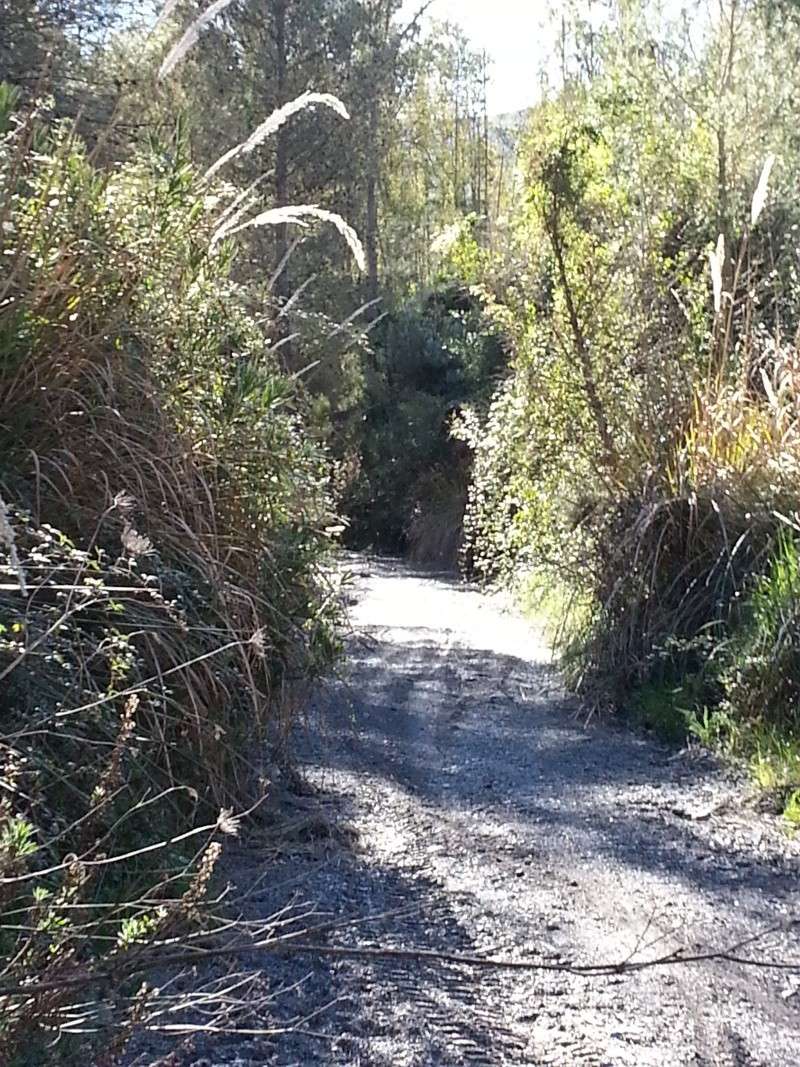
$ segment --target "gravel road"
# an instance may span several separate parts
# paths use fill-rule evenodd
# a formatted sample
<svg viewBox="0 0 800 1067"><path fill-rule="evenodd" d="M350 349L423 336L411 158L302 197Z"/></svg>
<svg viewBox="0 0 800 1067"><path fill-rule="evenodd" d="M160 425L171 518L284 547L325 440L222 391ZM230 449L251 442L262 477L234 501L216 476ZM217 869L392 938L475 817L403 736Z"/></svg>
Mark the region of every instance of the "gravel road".
<svg viewBox="0 0 800 1067"><path fill-rule="evenodd" d="M800 847L773 817L741 802L742 783L734 781L699 753L679 753L605 723L585 724L561 690L544 646L522 619L472 589L383 561L357 562L349 675L320 694L300 744L304 775L327 818L353 829L353 839L320 839L276 859L267 885L253 849L239 857L238 880L261 879L249 907L267 914L283 903L291 885L330 918L386 917L328 935L330 944L396 946L561 963L653 958L683 947L693 952L729 945L778 924L784 928L741 951L762 960L800 960L800 887ZM562 972L498 972L436 962L297 957L265 962L265 981L276 995L272 1023L305 1017L297 1032L270 1039L196 1046L188 1063L361 1066L542 1065L793 1067L800 1065L800 970L751 968L717 960L589 979Z"/></svg>

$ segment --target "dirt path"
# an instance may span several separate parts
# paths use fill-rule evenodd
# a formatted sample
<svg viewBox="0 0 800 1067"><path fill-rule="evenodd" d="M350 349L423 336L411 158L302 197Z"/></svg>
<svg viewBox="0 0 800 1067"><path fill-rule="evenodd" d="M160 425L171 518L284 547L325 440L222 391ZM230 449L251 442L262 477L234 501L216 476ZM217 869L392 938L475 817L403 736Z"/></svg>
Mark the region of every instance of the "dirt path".
<svg viewBox="0 0 800 1067"><path fill-rule="evenodd" d="M409 909L361 928L331 935L331 943L421 946L447 951L584 962L661 954L680 944L702 947L726 944L800 912L800 851L771 817L741 811L734 784L708 763L603 725L583 726L561 693L545 652L525 624L475 592L385 563L362 566L354 618L358 631L349 678L318 701L322 730L309 729L303 769L334 816L348 820L358 834L356 846L309 850L307 858L287 856L253 907L276 907L293 884L331 917L346 918ZM684 1064L779 1067L800 1066L800 971L753 970L718 962L591 980L563 974L478 972L450 965L297 958L267 963L278 1021L329 1008L275 1043L209 1049L212 1064L318 1064L366 1067L545 1064L671 1067ZM763 957L800 958L800 926L794 925L754 950Z"/></svg>

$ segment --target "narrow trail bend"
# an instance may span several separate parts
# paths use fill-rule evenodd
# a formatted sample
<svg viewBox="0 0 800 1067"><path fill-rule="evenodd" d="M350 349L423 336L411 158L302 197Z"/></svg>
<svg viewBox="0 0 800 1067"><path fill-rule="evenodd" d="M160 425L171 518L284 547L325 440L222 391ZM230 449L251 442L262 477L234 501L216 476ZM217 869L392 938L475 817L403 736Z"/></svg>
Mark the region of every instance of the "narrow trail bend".
<svg viewBox="0 0 800 1067"><path fill-rule="evenodd" d="M800 852L773 818L741 807L735 784L704 758L674 752L608 724L583 724L561 691L544 649L524 622L474 591L385 562L361 563L350 673L319 701L320 730L304 753L304 772L335 811L355 828L357 842L307 862L286 858L286 872L301 879L303 894L337 919L409 909L362 928L337 933L332 943L425 947L450 952L589 962L662 954L677 946L722 946L799 912ZM277 982L303 981L288 1014L333 1004L301 1032L281 1039L270 1057L235 1062L391 1067L448 1065L606 1065L612 1067L699 1065L798 1067L800 1058L800 973L742 968L720 961L589 980L561 973L489 973L446 964L301 958L269 962ZM799 927L788 928L754 950L765 958L800 958Z"/></svg>

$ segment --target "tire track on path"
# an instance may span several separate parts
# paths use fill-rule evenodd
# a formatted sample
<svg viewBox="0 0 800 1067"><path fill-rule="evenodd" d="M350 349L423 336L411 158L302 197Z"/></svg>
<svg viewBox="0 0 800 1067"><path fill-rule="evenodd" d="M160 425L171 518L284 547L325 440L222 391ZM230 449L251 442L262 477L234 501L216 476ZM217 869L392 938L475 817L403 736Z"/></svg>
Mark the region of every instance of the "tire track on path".
<svg viewBox="0 0 800 1067"><path fill-rule="evenodd" d="M800 847L785 837L778 820L747 809L740 801L741 786L697 753L678 754L609 724L581 725L549 664L546 649L522 619L470 588L389 562L354 559L357 588L349 675L321 692L300 745L303 775L328 814L355 828L356 845L325 845L304 855L284 854L254 905L257 918L284 906L287 883L302 887L302 897L331 919L385 918L331 935L332 944L385 946L582 963L617 960L633 952L662 954L674 945L724 945L799 912ZM264 979L275 992L273 1026L321 1012L309 1025L267 1041L208 1042L202 1049L213 1067L324 1065L328 1067L582 1067L800 1067L800 993L791 996L790 975L714 962L589 980L564 973L480 973L447 964L292 957L264 959ZM797 926L762 948L778 958L800 958ZM253 856L230 874L241 883L264 875Z"/></svg>

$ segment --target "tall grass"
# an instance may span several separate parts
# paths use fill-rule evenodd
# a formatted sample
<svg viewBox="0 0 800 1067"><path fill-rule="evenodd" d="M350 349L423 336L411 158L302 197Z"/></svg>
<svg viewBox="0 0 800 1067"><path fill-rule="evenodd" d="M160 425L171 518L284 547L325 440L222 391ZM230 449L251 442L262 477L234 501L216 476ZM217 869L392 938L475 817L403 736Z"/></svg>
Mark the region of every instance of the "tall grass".
<svg viewBox="0 0 800 1067"><path fill-rule="evenodd" d="M249 292L231 280L232 244L212 239L216 225L206 179L194 170L180 135L140 150L126 163L101 170L70 123L51 123L44 112L2 88L0 108L0 715L0 1061L10 1064L44 1062L55 1039L63 1062L102 1043L111 1060L134 1024L159 1029L166 1009L189 1026L194 1000L140 989L142 975L179 944L207 946L223 928L205 908L222 841L238 827L231 815L261 803L292 716L307 687L336 654L335 600L327 594L322 571L333 515L326 458L305 432L305 407L296 383L282 374L265 325L251 318Z"/></svg>

